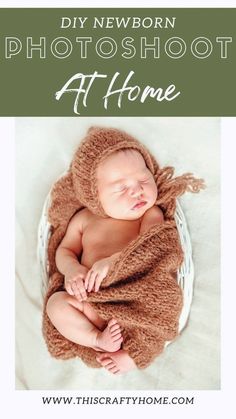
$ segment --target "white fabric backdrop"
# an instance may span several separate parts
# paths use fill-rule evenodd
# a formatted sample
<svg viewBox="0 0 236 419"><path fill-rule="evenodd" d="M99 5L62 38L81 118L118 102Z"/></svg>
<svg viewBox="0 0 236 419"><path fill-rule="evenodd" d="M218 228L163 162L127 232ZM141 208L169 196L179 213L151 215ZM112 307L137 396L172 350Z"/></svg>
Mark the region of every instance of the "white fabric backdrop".
<svg viewBox="0 0 236 419"><path fill-rule="evenodd" d="M220 213L219 194L220 172L220 118L90 118L16 118L16 389L56 389L99 390L105 389L114 390L168 389L201 390L220 389L219 333L220 315L219 254ZM52 358L47 351L41 332L42 302L41 283L36 256L37 240L37 229L45 197L56 179L68 166L74 152L87 130L92 125L110 126L125 130L144 143L153 153L161 165L173 165L176 169L176 173L193 172L196 176L205 178L207 189L197 195L187 194L180 200L187 219L192 241L195 270L194 296L188 325L179 338L165 350L148 369L141 371L133 371L123 376L113 376L105 370L88 368L79 360L60 361Z"/></svg>

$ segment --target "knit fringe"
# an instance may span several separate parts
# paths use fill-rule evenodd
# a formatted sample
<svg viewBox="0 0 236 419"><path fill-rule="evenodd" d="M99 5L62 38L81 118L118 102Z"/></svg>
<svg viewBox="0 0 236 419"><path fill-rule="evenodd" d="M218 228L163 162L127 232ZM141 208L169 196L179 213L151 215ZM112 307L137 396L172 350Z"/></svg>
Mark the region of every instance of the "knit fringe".
<svg viewBox="0 0 236 419"><path fill-rule="evenodd" d="M158 170L154 178L155 178L158 190L158 197L155 205L160 205L166 212L169 216L173 216L175 210L176 204L175 199L182 195L186 192L198 193L202 189L206 187L204 180L202 179L195 178L192 173L187 173L180 176L174 177L174 167L167 166L162 169Z"/></svg>

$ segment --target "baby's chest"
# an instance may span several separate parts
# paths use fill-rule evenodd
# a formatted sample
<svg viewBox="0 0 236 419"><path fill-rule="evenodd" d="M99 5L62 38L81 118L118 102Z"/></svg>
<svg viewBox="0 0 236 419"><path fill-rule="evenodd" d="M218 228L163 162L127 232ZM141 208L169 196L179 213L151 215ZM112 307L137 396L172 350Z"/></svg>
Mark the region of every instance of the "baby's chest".
<svg viewBox="0 0 236 419"><path fill-rule="evenodd" d="M102 219L88 225L83 234L82 241L83 249L92 247L96 246L102 248L106 247L107 248L122 247L122 248L126 245L132 240L139 234L140 224L138 220L133 221L106 219Z"/></svg>

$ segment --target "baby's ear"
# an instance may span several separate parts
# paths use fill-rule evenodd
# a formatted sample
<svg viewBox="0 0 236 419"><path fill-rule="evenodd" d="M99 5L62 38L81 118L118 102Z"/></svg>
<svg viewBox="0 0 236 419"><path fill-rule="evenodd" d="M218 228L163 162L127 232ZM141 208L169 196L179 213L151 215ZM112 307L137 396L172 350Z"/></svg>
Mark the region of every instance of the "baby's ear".
<svg viewBox="0 0 236 419"><path fill-rule="evenodd" d="M101 127L97 126L93 126L88 129L88 133L90 133L90 134L95 132L101 129Z"/></svg>

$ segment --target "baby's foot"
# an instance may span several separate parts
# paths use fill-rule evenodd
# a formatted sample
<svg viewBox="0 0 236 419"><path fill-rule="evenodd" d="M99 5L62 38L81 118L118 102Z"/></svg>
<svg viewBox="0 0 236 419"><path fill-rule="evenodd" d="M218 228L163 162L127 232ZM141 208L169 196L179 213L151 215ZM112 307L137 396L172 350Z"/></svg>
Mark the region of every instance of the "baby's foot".
<svg viewBox="0 0 236 419"><path fill-rule="evenodd" d="M110 354L112 353L104 353L97 355L96 359L100 364L110 372L117 375L120 374L130 371L137 368L135 363L131 357L129 355L127 351L123 350L118 350L117 352Z"/></svg>
<svg viewBox="0 0 236 419"><path fill-rule="evenodd" d="M95 349L97 350L111 352L119 351L123 338L121 334L121 329L118 323L115 319L111 319L108 323L107 327L101 332L98 332L97 336L96 341Z"/></svg>

